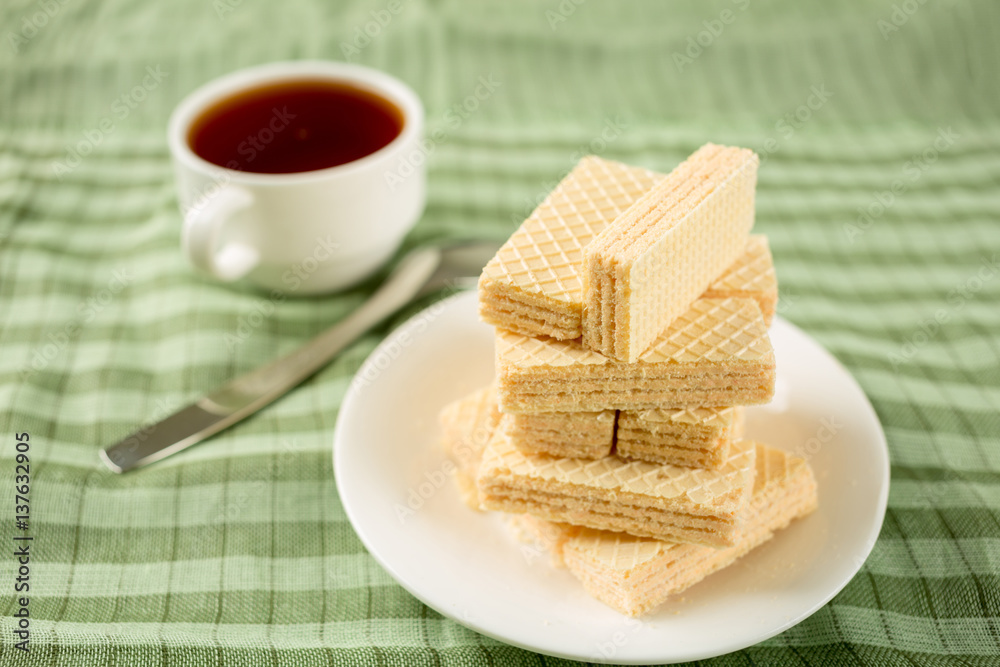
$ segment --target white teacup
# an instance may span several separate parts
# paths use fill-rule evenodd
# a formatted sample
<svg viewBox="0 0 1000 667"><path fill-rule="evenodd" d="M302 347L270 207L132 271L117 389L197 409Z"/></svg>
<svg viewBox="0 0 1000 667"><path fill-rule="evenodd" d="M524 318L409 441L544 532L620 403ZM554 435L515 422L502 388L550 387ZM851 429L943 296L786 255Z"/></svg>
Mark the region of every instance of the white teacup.
<svg viewBox="0 0 1000 667"><path fill-rule="evenodd" d="M425 157L419 148L425 119L419 98L407 85L384 73L356 65L322 61L298 61L268 64L238 71L210 82L188 95L171 115L167 136L175 167L180 207L184 215L182 246L192 264L203 273L225 282L244 278L258 286L286 293L321 293L345 288L367 277L389 259L424 210L426 183ZM259 173L223 168L195 154L189 142L191 127L204 111L237 93L265 85L301 79L334 81L371 92L393 103L403 114L402 130L389 144L362 158L338 166L294 173Z"/></svg>

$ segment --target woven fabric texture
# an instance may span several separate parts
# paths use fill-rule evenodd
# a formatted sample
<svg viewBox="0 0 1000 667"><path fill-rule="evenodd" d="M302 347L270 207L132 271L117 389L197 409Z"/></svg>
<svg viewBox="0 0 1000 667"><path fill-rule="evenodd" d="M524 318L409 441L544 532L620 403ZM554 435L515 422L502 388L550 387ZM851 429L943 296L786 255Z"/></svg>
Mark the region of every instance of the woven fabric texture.
<svg viewBox="0 0 1000 667"><path fill-rule="evenodd" d="M782 291L777 313L812 334L850 370L869 396L887 433L893 467L889 512L872 556L846 588L807 621L761 644L702 665L996 665L1000 649L1000 78L996 76L1000 3L962 0L943 2L606 2L413 0L356 2L232 0L34 0L0 5L0 409L3 551L0 561L0 665L566 665L481 636L418 603L369 557L344 517L332 474L330 439L351 376L384 335L427 302L414 305L364 337L288 397L212 440L139 473L116 477L99 463L97 450L238 374L292 349L362 304L377 280L333 297L274 300L252 289L221 286L195 276L179 251L180 222L164 129L172 107L198 84L243 66L294 58L348 59L388 71L418 90L438 140L428 144L429 207L405 245L458 237L505 239L582 155L592 153L666 173L706 141L754 148L760 155L756 232L768 234ZM13 649L14 433L31 437L31 653Z"/></svg>

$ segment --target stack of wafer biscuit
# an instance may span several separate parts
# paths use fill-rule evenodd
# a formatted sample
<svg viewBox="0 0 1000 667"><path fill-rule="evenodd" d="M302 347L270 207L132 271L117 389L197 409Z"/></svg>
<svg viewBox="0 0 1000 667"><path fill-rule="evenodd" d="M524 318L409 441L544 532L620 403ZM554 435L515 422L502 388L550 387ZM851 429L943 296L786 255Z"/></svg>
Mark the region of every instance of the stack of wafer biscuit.
<svg viewBox="0 0 1000 667"><path fill-rule="evenodd" d="M816 482L805 460L764 444L747 443L753 450L752 484L742 518L741 535L731 546L717 547L675 539L665 540L632 534L628 531L598 530L565 521L554 521L527 513L506 514L514 536L530 544L529 553L533 558L540 548L547 550L553 566L566 568L578 578L591 595L623 614L637 616L652 610L669 598L717 571L766 541L792 521L813 511L817 503ZM449 405L441 413L445 450L456 460L456 481L463 499L470 508L481 511L483 506L477 482L484 452L493 447L501 417L492 387L487 387ZM575 459L545 457L548 466L556 468L562 463L575 467Z"/></svg>
<svg viewBox="0 0 1000 667"><path fill-rule="evenodd" d="M774 391L775 366L768 330L777 300L777 283L766 237L751 235L758 157L750 150L706 144L667 176L590 156L583 159L528 218L484 269L479 284L480 317L496 327L496 384L450 405L441 414L446 447L458 463L457 480L470 507L508 512L519 532L547 545L555 563L565 563L594 596L626 614L642 614L672 594L734 560L816 505L815 482L805 462L762 444L743 439L743 406L768 403Z"/></svg>

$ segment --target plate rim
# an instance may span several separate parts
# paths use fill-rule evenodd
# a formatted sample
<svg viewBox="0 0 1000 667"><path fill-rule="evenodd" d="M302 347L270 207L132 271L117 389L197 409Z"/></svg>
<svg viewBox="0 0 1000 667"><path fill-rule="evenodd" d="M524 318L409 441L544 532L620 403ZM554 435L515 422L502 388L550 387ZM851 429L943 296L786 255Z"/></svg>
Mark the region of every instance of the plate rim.
<svg viewBox="0 0 1000 667"><path fill-rule="evenodd" d="M437 317L460 302L476 297L476 290L464 290L432 303L389 332L366 358L352 378L339 408L333 436L332 457L337 494L351 527L369 554L400 586L422 603L448 619L483 635L518 648L562 659L603 662L593 655L562 653L520 641L515 637L496 632L469 618L461 618L435 603L409 583L404 576L373 547L365 530L359 527L358 517L350 502L344 500L342 467L338 464L344 448L337 445L344 440L342 415L348 413L360 394L353 380L369 368L369 364L401 337L408 334L424 320L431 309L437 310ZM860 572L875 546L887 512L891 472L891 459L884 428L867 394L854 376L836 357L805 331L776 313L773 320L789 328L813 346L848 377L864 403L864 417L876 425L878 459L883 468L876 509L870 529L864 540L864 547L851 574L802 612L749 640L717 641L708 652L692 652L653 657L616 658L615 664L647 664L652 661L667 664L718 657L756 645L782 633L811 617L847 586Z"/></svg>

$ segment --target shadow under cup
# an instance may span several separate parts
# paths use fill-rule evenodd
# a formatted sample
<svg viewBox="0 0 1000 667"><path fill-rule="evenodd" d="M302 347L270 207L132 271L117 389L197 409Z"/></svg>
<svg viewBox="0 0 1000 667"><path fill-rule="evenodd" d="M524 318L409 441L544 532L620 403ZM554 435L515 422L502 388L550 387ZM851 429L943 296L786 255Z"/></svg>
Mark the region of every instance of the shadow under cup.
<svg viewBox="0 0 1000 667"><path fill-rule="evenodd" d="M423 110L417 95L402 82L377 70L341 63L306 61L266 65L236 72L206 84L184 99L171 118L168 136L176 173L180 206L185 218L181 246L198 272L225 282L244 279L260 287L285 293L312 294L341 290L371 275L392 256L421 214L425 205L426 155L419 144L423 129Z"/></svg>

